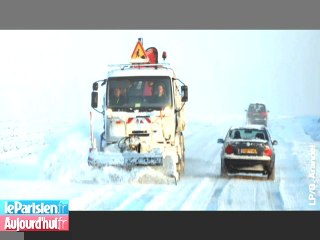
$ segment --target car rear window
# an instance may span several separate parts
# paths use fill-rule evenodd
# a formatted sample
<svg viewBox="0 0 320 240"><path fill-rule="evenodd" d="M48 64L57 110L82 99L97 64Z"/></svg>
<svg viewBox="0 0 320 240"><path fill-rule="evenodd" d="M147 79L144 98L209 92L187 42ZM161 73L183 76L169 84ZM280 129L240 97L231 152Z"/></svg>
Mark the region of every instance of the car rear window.
<svg viewBox="0 0 320 240"><path fill-rule="evenodd" d="M243 139L248 140L257 139L261 139L268 140L268 136L266 132L267 131L255 129L234 129L230 131L229 136L230 138L235 139ZM240 134L240 138L239 136Z"/></svg>
<svg viewBox="0 0 320 240"><path fill-rule="evenodd" d="M251 112L266 112L266 108L264 104L250 104L249 107L248 111Z"/></svg>

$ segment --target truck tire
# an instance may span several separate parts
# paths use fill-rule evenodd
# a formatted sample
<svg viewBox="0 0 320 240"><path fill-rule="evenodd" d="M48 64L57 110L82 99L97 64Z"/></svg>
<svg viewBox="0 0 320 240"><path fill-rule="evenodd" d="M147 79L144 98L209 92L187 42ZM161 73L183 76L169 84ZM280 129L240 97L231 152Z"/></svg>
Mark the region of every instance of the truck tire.
<svg viewBox="0 0 320 240"><path fill-rule="evenodd" d="M184 175L185 167L185 154L184 137L182 133L181 132L179 139L179 143L181 154L177 153L178 157L178 162L176 166L177 170L177 171L179 174L179 178Z"/></svg>
<svg viewBox="0 0 320 240"><path fill-rule="evenodd" d="M184 137L182 133L181 134L181 143L180 141L181 145L181 158L182 170L182 174L184 174L185 168L185 152Z"/></svg>
<svg viewBox="0 0 320 240"><path fill-rule="evenodd" d="M103 151L103 141L105 141L104 136L104 132L102 132L100 136L99 147L99 151Z"/></svg>

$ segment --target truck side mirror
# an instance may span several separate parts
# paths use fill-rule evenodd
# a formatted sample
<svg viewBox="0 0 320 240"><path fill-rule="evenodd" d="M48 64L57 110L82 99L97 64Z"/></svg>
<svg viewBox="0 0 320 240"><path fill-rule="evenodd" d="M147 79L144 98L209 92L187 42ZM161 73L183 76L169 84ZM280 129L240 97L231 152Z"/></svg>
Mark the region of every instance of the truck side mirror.
<svg viewBox="0 0 320 240"><path fill-rule="evenodd" d="M93 83L92 88L93 92L92 90L91 97L91 107L93 108L97 108L98 106L98 96L99 82L102 82L101 86L105 85L107 81L107 79L103 79L105 80L99 80ZM98 112L102 113L99 111L98 111Z"/></svg>
<svg viewBox="0 0 320 240"><path fill-rule="evenodd" d="M92 87L93 91L97 91L99 86L98 82L94 82L96 83L93 83Z"/></svg>
<svg viewBox="0 0 320 240"><path fill-rule="evenodd" d="M181 86L182 100L181 98L182 102L187 102L188 100L188 87L186 85L182 85L184 86Z"/></svg>
<svg viewBox="0 0 320 240"><path fill-rule="evenodd" d="M98 106L98 92L94 91L91 93L91 107L93 108L97 108Z"/></svg>

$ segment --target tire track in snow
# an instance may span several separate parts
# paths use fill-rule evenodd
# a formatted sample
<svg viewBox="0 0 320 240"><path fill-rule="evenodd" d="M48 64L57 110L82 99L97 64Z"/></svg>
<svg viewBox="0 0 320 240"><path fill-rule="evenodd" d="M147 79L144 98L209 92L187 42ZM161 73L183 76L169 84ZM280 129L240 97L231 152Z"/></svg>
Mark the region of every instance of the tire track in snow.
<svg viewBox="0 0 320 240"><path fill-rule="evenodd" d="M186 200L180 208L179 210L205 210L205 209L208 204L209 200L209 196L211 196L213 191L213 185L212 181L208 178L204 178L196 187L189 197Z"/></svg>
<svg viewBox="0 0 320 240"><path fill-rule="evenodd" d="M273 210L284 210L284 202L282 198L282 195L280 191L279 181L278 181L274 183L270 182L266 182L268 191L267 190L268 198L268 199Z"/></svg>
<svg viewBox="0 0 320 240"><path fill-rule="evenodd" d="M217 139L226 134L221 135L215 131L216 129L211 125L204 129L205 137L199 134L199 138L203 140L204 138L206 144L202 144L204 142L192 140L197 143L199 147L198 151L191 152L193 156L199 156L193 160L197 163L201 173L195 173L195 171L190 171L190 175L200 177L210 177L211 181L211 187L207 184L206 188L208 188L207 193L209 193L207 197L207 201L205 201L205 205L203 209L208 210L217 210L217 202L224 188L229 180L220 178L220 157L221 145L217 143ZM203 157L207 157L207 163L203 161ZM184 206L190 206L190 203L187 202ZM199 188L197 192L200 192ZM201 155L198 154L201 152Z"/></svg>
<svg viewBox="0 0 320 240"><path fill-rule="evenodd" d="M267 180L264 181L260 183L256 182L254 185L255 193L254 202L254 206L253 210L283 210L283 202L281 194L279 188L279 182L275 181L274 182Z"/></svg>
<svg viewBox="0 0 320 240"><path fill-rule="evenodd" d="M177 210L183 203L192 193L196 187L198 183L198 179L192 180L186 178L182 178L178 183L178 185L174 186L170 186L166 187L157 193L152 200L147 203L144 209L145 210Z"/></svg>
<svg viewBox="0 0 320 240"><path fill-rule="evenodd" d="M220 146L219 151L215 152L214 164L214 168L213 171L216 179L215 184L213 187L214 188L207 206L206 210L218 210L218 202L221 195L226 186L229 182L230 181L229 178L223 178L219 175L221 175L220 170L221 172L221 159L220 154L221 148Z"/></svg>
<svg viewBox="0 0 320 240"><path fill-rule="evenodd" d="M214 187L214 190L212 194L208 204L206 210L218 210L218 202L220 197L222 193L229 181L226 179L218 179L213 187Z"/></svg>
<svg viewBox="0 0 320 240"><path fill-rule="evenodd" d="M117 184L116 186L112 185L101 185L100 188L94 191L87 192L81 196L72 200L72 204L75 209L88 209L93 210L97 209L110 210L119 210L124 207L128 206L128 204L136 199L144 193L149 191L150 186L145 186L144 185L142 189L141 186L123 185Z"/></svg>
<svg viewBox="0 0 320 240"><path fill-rule="evenodd" d="M149 187L143 187L143 188L134 193L135 194L130 195L130 197L126 199L117 207L113 210L128 210L132 209L136 210L139 209L139 205L136 203L140 200L141 201L148 201L150 199L146 198L146 193L150 194ZM133 205L135 207L129 207ZM144 206L144 204L141 205Z"/></svg>
<svg viewBox="0 0 320 240"><path fill-rule="evenodd" d="M283 210L283 201L279 189L279 183L272 182L261 176L247 175L249 176L239 175L232 175L225 179L219 179L216 185L214 194L213 194L207 209L210 210Z"/></svg>
<svg viewBox="0 0 320 240"><path fill-rule="evenodd" d="M192 136L190 133L186 135L185 142L186 153L185 154L186 159L185 172L185 176L198 177L203 176L207 177L212 175L214 170L214 159L216 155L220 150L220 146L216 142L218 134L215 127L211 124L200 123L195 127L191 128L193 132Z"/></svg>

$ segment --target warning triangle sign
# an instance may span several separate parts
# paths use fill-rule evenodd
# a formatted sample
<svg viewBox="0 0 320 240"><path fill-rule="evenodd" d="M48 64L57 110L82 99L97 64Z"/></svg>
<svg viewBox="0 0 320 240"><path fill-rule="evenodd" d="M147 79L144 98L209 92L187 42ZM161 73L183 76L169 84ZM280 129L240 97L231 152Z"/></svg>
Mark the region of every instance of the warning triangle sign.
<svg viewBox="0 0 320 240"><path fill-rule="evenodd" d="M131 56L131 62L148 63L149 61L148 57L142 45L141 41L138 41L133 52Z"/></svg>

